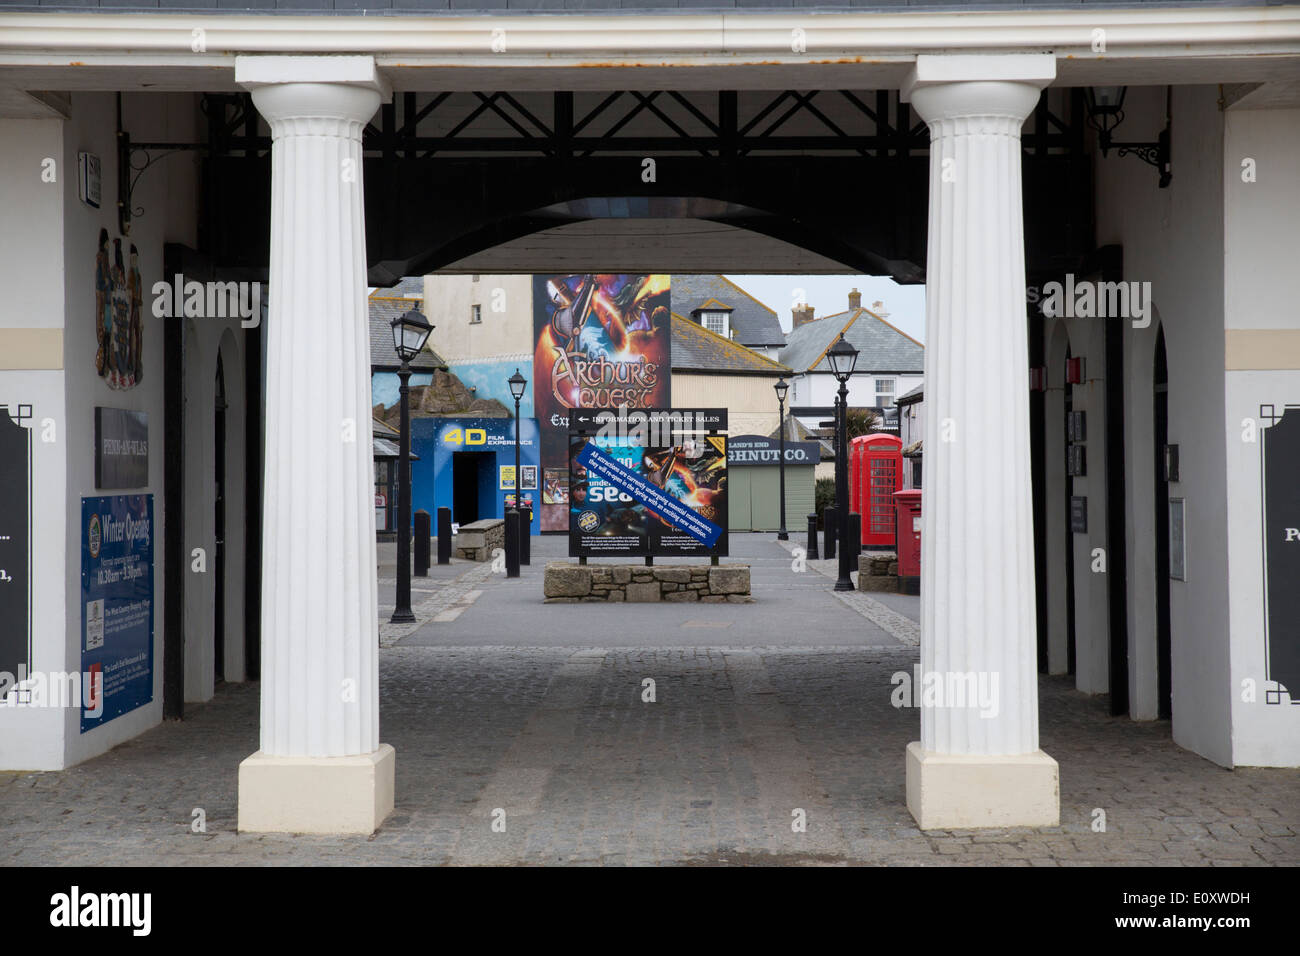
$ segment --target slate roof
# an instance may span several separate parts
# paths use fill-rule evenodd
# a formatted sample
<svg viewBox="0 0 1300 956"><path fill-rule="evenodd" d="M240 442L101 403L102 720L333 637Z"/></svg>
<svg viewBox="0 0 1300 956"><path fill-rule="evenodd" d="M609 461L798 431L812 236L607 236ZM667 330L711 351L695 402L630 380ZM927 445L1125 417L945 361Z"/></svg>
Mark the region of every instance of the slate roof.
<svg viewBox="0 0 1300 956"><path fill-rule="evenodd" d="M377 287L372 294L373 297L386 298L417 299L422 301L424 296L424 276L418 277L403 277L395 285L388 287Z"/></svg>
<svg viewBox="0 0 1300 956"><path fill-rule="evenodd" d="M778 376L791 374L790 368L723 337L674 312L671 317L671 366L674 371Z"/></svg>
<svg viewBox="0 0 1300 956"><path fill-rule="evenodd" d="M923 393L924 385L920 384L898 397L895 401L895 405L910 404L923 400Z"/></svg>
<svg viewBox="0 0 1300 956"><path fill-rule="evenodd" d="M786 414L786 441L818 442L823 461L834 459L834 442L821 436L816 432L805 425L792 414ZM780 439L780 425L769 433L768 437L774 439Z"/></svg>
<svg viewBox="0 0 1300 956"><path fill-rule="evenodd" d="M857 308L811 321L793 329L788 337L788 345L780 352L780 360L798 373L812 370L830 373L825 354L842 330L847 341L860 352L856 368L864 372L919 373L924 372L924 346L865 308Z"/></svg>
<svg viewBox="0 0 1300 956"><path fill-rule="evenodd" d="M393 345L391 322L412 308L421 309L423 298L423 279L407 278L391 289L376 289L368 299L371 363L372 369L396 370L401 363ZM418 371L430 371L445 366L444 361L431 350L427 349L410 364L412 369ZM413 294L406 290L412 287L405 284L418 284L419 291Z"/></svg>
<svg viewBox="0 0 1300 956"><path fill-rule="evenodd" d="M671 300L673 313L694 321L693 311L700 308L714 308L723 307L731 309L731 327L735 334L735 341L749 347L784 346L786 338L781 328L776 312L721 275L675 275L671 277Z"/></svg>

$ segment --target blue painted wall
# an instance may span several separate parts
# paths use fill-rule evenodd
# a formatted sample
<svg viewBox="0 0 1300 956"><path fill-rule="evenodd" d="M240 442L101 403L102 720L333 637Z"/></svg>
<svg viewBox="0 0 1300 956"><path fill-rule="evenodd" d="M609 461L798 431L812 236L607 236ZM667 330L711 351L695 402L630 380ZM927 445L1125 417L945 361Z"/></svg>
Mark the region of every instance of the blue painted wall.
<svg viewBox="0 0 1300 956"><path fill-rule="evenodd" d="M525 419L534 417L532 389L532 363L530 359L523 362L515 360L492 362L448 362L448 369L468 388L476 388L475 395L479 398L496 399L513 412L514 400L509 389L508 381L517 368L524 377L530 380L521 401L520 414Z"/></svg>
<svg viewBox="0 0 1300 956"><path fill-rule="evenodd" d="M489 473L480 475L479 502L481 519L504 517L505 497L513 492L499 488L500 466L514 466L515 421L511 419L453 418L421 418L412 419L411 449L420 459L412 462L412 508L427 510L436 522L436 507L453 507L454 485L453 456L457 451L486 452L496 455ZM535 467L539 486L541 475L537 424L532 418L523 418L520 430L520 465ZM530 534L540 533L540 488L522 492L525 498L532 497L534 510Z"/></svg>
<svg viewBox="0 0 1300 956"><path fill-rule="evenodd" d="M396 372L373 372L372 377L372 396L371 405L381 404L386 408L390 408L399 401L400 378ZM422 386L430 384L432 380L432 372L413 373L410 379L410 387Z"/></svg>

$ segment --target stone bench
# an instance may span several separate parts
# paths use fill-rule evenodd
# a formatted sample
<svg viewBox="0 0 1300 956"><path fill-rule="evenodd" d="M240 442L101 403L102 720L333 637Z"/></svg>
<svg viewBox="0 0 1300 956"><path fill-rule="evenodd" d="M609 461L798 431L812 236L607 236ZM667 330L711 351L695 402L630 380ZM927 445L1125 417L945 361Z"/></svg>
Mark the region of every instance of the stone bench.
<svg viewBox="0 0 1300 956"><path fill-rule="evenodd" d="M610 602L660 602L751 603L749 565L729 564L716 566L698 565L590 565L584 566L567 562L551 562L546 567L544 577L545 603Z"/></svg>
<svg viewBox="0 0 1300 956"><path fill-rule="evenodd" d="M466 560L482 562L491 560L493 549L505 548L505 521L501 518L484 519L460 526L459 531L452 539L453 556Z"/></svg>

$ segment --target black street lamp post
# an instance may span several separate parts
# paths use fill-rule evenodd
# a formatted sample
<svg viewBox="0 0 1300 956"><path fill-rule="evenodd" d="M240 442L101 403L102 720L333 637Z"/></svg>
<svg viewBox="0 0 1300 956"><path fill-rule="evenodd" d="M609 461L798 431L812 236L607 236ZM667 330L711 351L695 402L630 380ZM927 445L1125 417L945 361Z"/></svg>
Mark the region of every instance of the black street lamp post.
<svg viewBox="0 0 1300 956"><path fill-rule="evenodd" d="M789 384L782 375L773 386L779 401L779 428L780 432L779 457L780 529L778 533L778 540L785 541L789 537L786 526L785 454L785 425L784 404Z"/></svg>
<svg viewBox="0 0 1300 956"><path fill-rule="evenodd" d="M420 354L433 327L419 310L412 309L391 322L395 350L401 362L398 372L400 380L400 425L397 494L398 498L397 533L397 567L395 609L390 619L391 623L408 623L416 620L410 606L410 558L411 536L409 381L412 371L409 363Z"/></svg>
<svg viewBox="0 0 1300 956"><path fill-rule="evenodd" d="M527 382L517 369L507 382L515 403L515 452L513 508L507 512L507 521L514 521L517 534L515 540L515 554L507 559L507 576L514 577L519 576L520 553L522 549L521 536L530 532L529 528L523 527L521 523L522 511L521 453L520 438L520 404Z"/></svg>
<svg viewBox="0 0 1300 956"><path fill-rule="evenodd" d="M847 415L848 379L853 373L859 353L841 335L828 351L827 356L832 372L839 383L836 406L836 514L838 524L839 552L838 577L834 587L835 592L853 590L851 575L851 551L848 540L848 473L846 423Z"/></svg>

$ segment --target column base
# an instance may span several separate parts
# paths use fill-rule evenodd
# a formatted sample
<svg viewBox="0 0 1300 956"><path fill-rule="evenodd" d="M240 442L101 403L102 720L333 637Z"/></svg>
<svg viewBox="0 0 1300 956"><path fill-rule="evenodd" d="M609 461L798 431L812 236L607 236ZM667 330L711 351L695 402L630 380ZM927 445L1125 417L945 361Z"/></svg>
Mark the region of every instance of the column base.
<svg viewBox="0 0 1300 956"><path fill-rule="evenodd" d="M1026 755L956 755L922 751L920 742L911 742L906 749L906 791L908 808L922 830L1059 825L1059 768L1057 762L1041 750Z"/></svg>
<svg viewBox="0 0 1300 956"><path fill-rule="evenodd" d="M238 779L238 830L242 832L278 832L324 834L372 834L394 808L395 751L391 745L381 744L374 753L344 757L294 757L272 756L259 751L240 763Z"/></svg>

